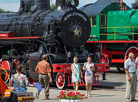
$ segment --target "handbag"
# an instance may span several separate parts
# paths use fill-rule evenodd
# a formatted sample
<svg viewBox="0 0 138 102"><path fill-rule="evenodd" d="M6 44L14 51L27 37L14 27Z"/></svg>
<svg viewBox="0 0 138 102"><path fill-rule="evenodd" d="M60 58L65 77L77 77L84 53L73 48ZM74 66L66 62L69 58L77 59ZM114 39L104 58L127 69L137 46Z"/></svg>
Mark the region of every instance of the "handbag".
<svg viewBox="0 0 138 102"><path fill-rule="evenodd" d="M83 76L83 75L79 73L79 72L75 65L73 64L75 68L79 74L79 76L82 80Z"/></svg>

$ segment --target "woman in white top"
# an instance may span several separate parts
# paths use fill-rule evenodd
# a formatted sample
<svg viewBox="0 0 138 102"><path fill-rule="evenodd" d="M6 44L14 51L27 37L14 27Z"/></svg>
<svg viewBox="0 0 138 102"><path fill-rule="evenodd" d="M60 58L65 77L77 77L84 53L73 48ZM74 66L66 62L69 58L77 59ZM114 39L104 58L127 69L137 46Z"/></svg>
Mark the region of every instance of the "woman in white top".
<svg viewBox="0 0 138 102"><path fill-rule="evenodd" d="M91 56L88 56L87 59L88 62L85 62L83 68L84 71L85 69L85 76L86 90L86 96L90 96L91 88L92 90L93 76L93 71L95 71L94 62L93 64Z"/></svg>

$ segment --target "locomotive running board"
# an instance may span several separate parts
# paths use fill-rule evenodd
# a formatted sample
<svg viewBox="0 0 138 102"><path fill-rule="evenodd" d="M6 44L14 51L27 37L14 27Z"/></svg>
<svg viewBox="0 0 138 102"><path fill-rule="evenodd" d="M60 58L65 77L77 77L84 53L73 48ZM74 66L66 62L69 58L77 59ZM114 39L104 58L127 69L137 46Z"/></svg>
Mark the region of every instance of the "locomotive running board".
<svg viewBox="0 0 138 102"><path fill-rule="evenodd" d="M5 40L14 39L12 40L17 39L37 39L41 37L38 36L33 36L29 37L12 37L4 38L0 38L0 40Z"/></svg>

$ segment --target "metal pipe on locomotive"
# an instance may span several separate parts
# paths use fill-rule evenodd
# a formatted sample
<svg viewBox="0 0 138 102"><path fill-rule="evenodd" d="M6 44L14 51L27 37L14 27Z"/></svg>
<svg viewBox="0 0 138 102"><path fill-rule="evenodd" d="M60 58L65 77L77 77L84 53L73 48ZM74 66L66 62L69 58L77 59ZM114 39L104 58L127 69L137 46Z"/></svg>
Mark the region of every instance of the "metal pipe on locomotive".
<svg viewBox="0 0 138 102"><path fill-rule="evenodd" d="M80 2L77 0L56 0L56 9L51 11L50 4L50 0L21 0L19 12L15 13L0 13L0 32L1 56L2 58L1 63L1 67L6 68L6 70L11 70L8 72L12 73L14 72L17 64L23 64L23 73L27 74L28 78L38 80L38 75L35 71L36 64L40 61L43 54L47 54L52 68L52 75L56 83L57 87L61 89L66 86L67 82L66 78L68 78L68 87L72 85L69 81L71 81L70 76L71 71L70 64L71 66L73 56L77 55L79 59L79 63L85 62L87 54L84 46L90 35L91 28L90 27L90 22L88 17L85 13L81 11L76 8ZM100 66L105 68L108 72L108 65L101 64Z"/></svg>

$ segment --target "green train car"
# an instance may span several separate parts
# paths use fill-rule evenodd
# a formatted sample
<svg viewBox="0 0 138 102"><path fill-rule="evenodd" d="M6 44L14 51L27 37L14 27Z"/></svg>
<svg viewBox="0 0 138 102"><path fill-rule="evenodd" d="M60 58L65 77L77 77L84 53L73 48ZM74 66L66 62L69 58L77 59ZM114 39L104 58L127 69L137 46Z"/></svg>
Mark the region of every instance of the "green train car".
<svg viewBox="0 0 138 102"><path fill-rule="evenodd" d="M91 39L88 40L86 45L86 49L92 53L96 53L101 51L97 51L97 47L101 47L102 53L100 53L104 56L104 60L98 60L102 62L102 63L107 62L111 65L109 66L116 66L119 71L122 72L124 71L124 60L127 59L128 53L130 52L134 52L136 55L137 57L138 45L138 10L133 10L123 2L121 1L123 0L98 0L94 3L92 3L84 6L80 8L80 9L88 15L90 20L91 26ZM100 40L98 40L94 38L98 38ZM100 46L99 45L100 42Z"/></svg>

